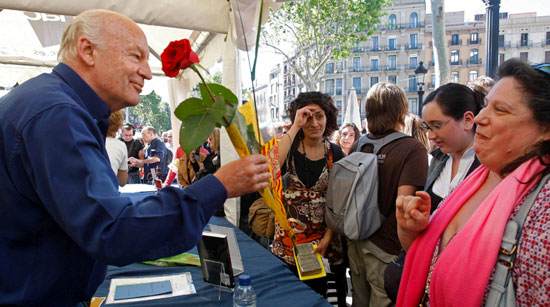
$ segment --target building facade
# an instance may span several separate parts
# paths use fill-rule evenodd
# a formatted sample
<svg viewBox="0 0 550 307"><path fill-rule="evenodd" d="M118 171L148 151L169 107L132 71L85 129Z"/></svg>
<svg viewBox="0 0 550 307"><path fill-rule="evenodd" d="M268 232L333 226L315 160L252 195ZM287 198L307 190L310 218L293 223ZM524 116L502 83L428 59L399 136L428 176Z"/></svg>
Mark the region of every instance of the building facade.
<svg viewBox="0 0 550 307"><path fill-rule="evenodd" d="M366 95L371 86L382 81L397 84L405 90L411 112L416 114L418 109L418 92L415 70L422 60L428 71L425 80L425 96L435 88L434 68L435 64L433 48L431 14L426 14L425 2L418 0L394 0L393 5L384 9L385 13L378 28L367 41L359 44L352 51L352 55L345 59L328 61L325 66L325 70L320 79L320 90L332 96L339 113L338 123L342 125L342 118L352 90L356 91L362 119L366 117ZM485 74L486 56L486 37L485 14L475 15L474 21L465 21L464 12L449 12L445 14L446 32L446 42L451 74L450 81L465 84ZM499 22L499 64L515 56L531 63L550 62L550 16L537 16L533 13L510 14L501 12ZM272 103L282 108L278 113L280 119L290 102L305 88L293 72L287 61L277 65L283 84L279 97L280 103Z"/></svg>

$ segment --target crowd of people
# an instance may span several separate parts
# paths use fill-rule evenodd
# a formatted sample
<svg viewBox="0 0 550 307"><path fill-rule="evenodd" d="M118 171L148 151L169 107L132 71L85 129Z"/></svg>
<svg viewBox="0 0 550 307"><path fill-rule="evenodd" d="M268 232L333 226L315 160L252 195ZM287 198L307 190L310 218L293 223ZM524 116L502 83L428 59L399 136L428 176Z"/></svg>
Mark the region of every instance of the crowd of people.
<svg viewBox="0 0 550 307"><path fill-rule="evenodd" d="M455 83L444 84L428 95L422 104L422 117L410 114L404 90L397 85L383 82L373 85L366 95L366 128L347 123L337 127L337 110L330 96L319 92L302 92L288 107L290 122L279 139L279 162L283 180L283 201L289 222L296 234L296 243L316 243L315 251L327 258L339 293L339 306L345 306L346 268L350 271L354 306L480 306L502 297L519 305L549 306L550 262L550 183L546 182L550 171L550 64L531 65L514 58L500 65L496 82L486 76L467 86ZM218 129L203 144L188 155L179 147L174 149L170 130L158 138L156 128L144 126L138 139L134 125L123 122L122 108L137 105L143 82L153 77L147 62L149 51L144 33L130 18L105 10L89 10L74 18L64 33L57 65L52 72L29 80L0 99L0 260L0 305L86 305L105 276L106 264L121 265L179 254L196 245L209 218L222 207L227 198L251 194L268 185L269 169L265 156L254 155L220 166ZM378 206L382 216L380 228L364 240L353 240L327 227L325 220L329 174L334 163L355 152L371 153L373 148L361 140L377 140L399 131L409 135L393 140L378 150ZM277 220L270 250L297 276L293 244ZM157 178L164 183L156 195L135 203L119 194L118 188L128 183L150 183ZM327 277L304 281L317 293L327 296ZM524 216L514 243L508 239L508 225L516 216ZM508 253L505 244L513 246Z"/></svg>

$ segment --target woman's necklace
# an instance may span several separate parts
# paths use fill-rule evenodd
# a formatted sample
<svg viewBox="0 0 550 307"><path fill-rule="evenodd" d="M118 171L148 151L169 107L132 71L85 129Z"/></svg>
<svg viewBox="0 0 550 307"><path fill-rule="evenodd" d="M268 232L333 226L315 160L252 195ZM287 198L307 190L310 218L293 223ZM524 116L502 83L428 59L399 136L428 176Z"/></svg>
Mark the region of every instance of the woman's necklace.
<svg viewBox="0 0 550 307"><path fill-rule="evenodd" d="M306 180L305 184L307 185L309 182L310 171L309 164L305 147L304 140L303 138L301 141L303 153L304 161L304 167ZM325 144L323 139L321 142L325 151L325 157L326 155L326 149Z"/></svg>

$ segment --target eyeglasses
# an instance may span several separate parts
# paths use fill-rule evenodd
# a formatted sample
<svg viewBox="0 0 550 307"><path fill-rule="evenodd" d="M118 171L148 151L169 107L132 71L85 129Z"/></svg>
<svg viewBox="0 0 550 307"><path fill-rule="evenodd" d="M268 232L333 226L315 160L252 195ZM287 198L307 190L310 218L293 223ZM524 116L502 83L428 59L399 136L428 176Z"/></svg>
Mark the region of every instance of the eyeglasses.
<svg viewBox="0 0 550 307"><path fill-rule="evenodd" d="M432 132L438 131L442 128L441 127L450 122L450 119L446 121L436 124L430 125L425 122L424 122L420 125L420 129L425 133L428 133L429 130L434 131Z"/></svg>

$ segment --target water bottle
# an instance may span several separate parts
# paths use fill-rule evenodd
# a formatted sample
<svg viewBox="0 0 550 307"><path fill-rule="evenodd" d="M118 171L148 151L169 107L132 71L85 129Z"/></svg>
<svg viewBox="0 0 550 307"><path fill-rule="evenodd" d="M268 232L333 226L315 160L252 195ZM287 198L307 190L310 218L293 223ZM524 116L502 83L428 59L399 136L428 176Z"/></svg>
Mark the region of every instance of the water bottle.
<svg viewBox="0 0 550 307"><path fill-rule="evenodd" d="M251 285L251 279L249 275L244 274L239 276L238 286L235 288L233 298L233 307L256 307L256 296L254 291Z"/></svg>

